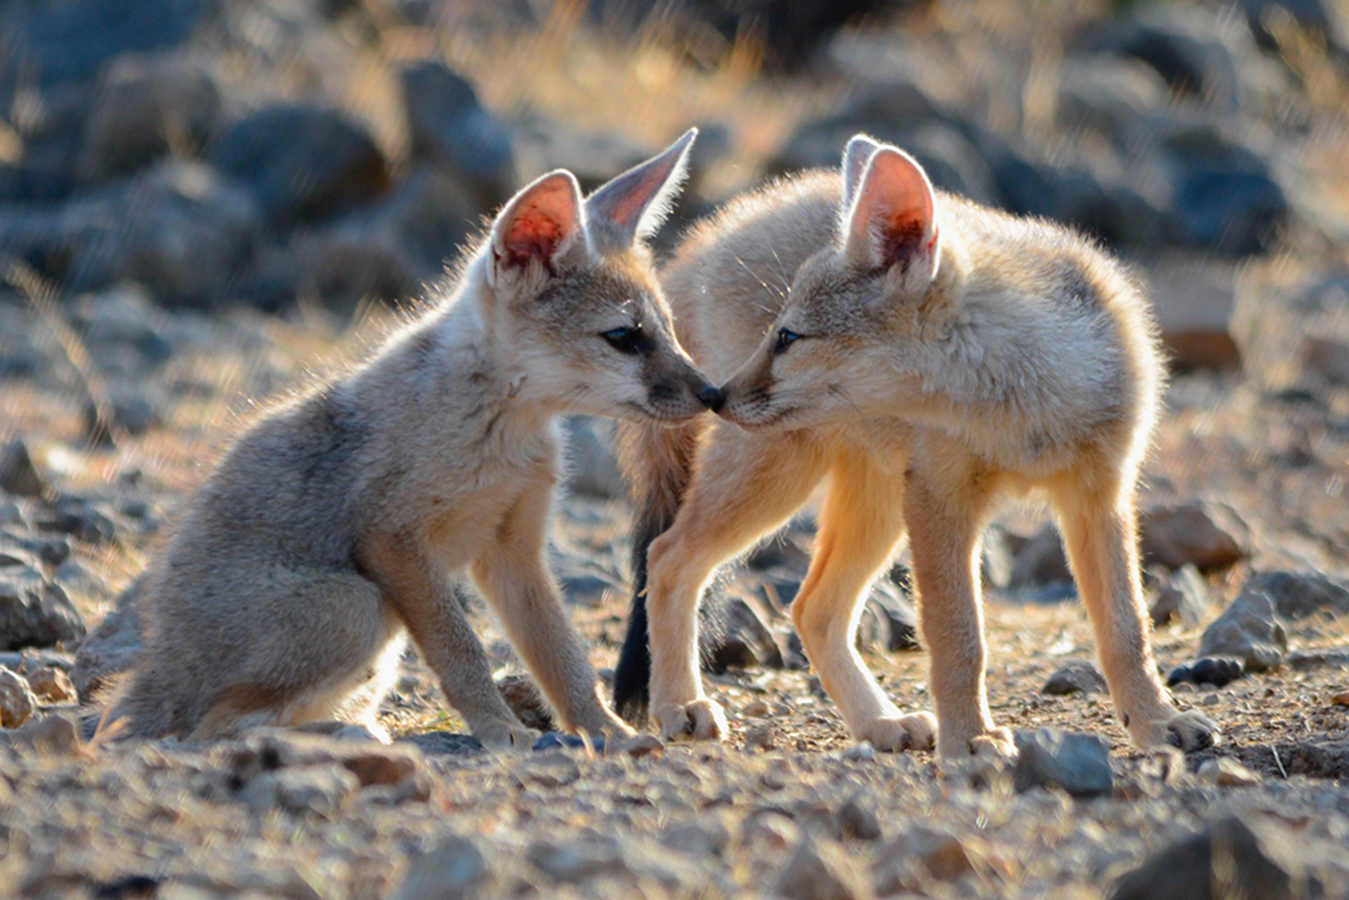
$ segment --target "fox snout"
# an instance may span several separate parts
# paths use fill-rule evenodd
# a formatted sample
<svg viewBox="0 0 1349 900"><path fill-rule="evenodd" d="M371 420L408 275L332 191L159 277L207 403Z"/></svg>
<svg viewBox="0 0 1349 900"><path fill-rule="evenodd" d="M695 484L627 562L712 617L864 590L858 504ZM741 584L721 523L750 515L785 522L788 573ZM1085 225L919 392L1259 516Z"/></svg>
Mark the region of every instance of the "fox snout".
<svg viewBox="0 0 1349 900"><path fill-rule="evenodd" d="M722 407L725 397L721 390L717 387L708 383L694 393L696 397L708 409L714 413L718 413Z"/></svg>
<svg viewBox="0 0 1349 900"><path fill-rule="evenodd" d="M688 366L679 372L669 372L651 378L647 385L647 413L657 418L668 419L683 419L698 415L709 409L714 411L721 406L723 398L720 389L711 383L695 368Z"/></svg>

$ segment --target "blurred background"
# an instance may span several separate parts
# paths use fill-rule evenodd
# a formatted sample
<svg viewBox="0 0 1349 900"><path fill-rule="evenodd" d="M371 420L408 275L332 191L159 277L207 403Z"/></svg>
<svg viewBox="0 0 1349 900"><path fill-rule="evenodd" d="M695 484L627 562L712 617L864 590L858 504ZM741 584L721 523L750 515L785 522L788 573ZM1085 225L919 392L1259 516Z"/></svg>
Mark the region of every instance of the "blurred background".
<svg viewBox="0 0 1349 900"><path fill-rule="evenodd" d="M1149 287L1176 372L1144 489L1144 506L1202 504L1236 549L1199 564L1216 596L1232 593L1251 566L1349 574L1349 295L1349 20L1343 0L1221 0L1111 3L1104 0L3 0L0 24L0 543L44 555L31 566L34 597L56 585L92 623L107 609L213 458L253 411L363 346L364 324L424 297L496 206L539 173L566 166L590 189L698 125L691 182L656 244L666 253L688 223L734 194L801 167L835 165L848 138L860 130L910 150L940 186L995 207L1074 223L1123 257ZM558 537L605 523L560 565L570 596L601 568L598 597L625 594L626 511L595 513L570 502ZM572 495L622 501L605 423L572 420ZM1004 519L1008 559L1048 547L1047 576L1031 558L1026 584L1066 583L1062 555L1043 513ZM808 515L786 539L805 548L812 531Z"/></svg>

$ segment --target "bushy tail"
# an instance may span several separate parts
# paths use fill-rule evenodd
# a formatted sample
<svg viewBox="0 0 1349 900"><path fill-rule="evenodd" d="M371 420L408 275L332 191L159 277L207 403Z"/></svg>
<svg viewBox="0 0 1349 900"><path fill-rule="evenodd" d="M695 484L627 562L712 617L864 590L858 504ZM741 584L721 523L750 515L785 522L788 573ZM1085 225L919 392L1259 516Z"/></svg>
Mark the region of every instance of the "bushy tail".
<svg viewBox="0 0 1349 900"><path fill-rule="evenodd" d="M673 523L691 477L693 462L701 434L707 426L705 417L697 418L675 427L620 421L618 431L619 461L632 487L635 522L632 546L634 591L627 633L615 673L614 688L614 706L619 715L635 726L646 721L649 703L650 655L645 595L647 583L647 552L651 543Z"/></svg>

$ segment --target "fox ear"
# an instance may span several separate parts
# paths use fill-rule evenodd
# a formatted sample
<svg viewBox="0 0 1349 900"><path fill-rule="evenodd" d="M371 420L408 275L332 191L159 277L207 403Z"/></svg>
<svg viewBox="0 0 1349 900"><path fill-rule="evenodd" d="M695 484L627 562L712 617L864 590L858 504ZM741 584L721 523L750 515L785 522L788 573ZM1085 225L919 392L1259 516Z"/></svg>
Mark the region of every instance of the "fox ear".
<svg viewBox="0 0 1349 900"><path fill-rule="evenodd" d="M923 169L912 157L896 148L883 145L872 154L862 175L851 206L845 210L842 232L845 256L855 264L870 269L900 267L906 284L924 287L936 275L939 253L934 191Z"/></svg>
<svg viewBox="0 0 1349 900"><path fill-rule="evenodd" d="M586 209L594 232L616 247L625 247L640 239L647 239L656 232L669 214L673 201L686 177L690 149L698 130L693 127L659 155L623 173L596 190L586 201Z"/></svg>
<svg viewBox="0 0 1349 900"><path fill-rule="evenodd" d="M846 211L851 207L866 164L870 158L881 145L867 135L860 133L851 138L844 152L842 166L844 190L843 199L843 207Z"/></svg>
<svg viewBox="0 0 1349 900"><path fill-rule="evenodd" d="M493 223L490 244L492 256L489 272L492 283L503 273L525 271L535 260L547 270L554 270L558 261L579 241L585 241L585 216L579 185L570 171L558 170L539 178L518 192L503 208Z"/></svg>

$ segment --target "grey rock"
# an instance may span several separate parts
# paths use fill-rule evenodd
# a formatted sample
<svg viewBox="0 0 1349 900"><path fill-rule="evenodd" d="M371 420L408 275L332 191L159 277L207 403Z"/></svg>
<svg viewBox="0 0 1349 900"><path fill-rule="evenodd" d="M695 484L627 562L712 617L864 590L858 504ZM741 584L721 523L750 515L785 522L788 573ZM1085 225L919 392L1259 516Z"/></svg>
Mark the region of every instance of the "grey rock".
<svg viewBox="0 0 1349 900"><path fill-rule="evenodd" d="M1288 639L1283 625L1276 613L1273 600L1263 591L1247 589L1206 629L1201 639L1199 652L1201 656L1230 656L1242 660L1246 671L1259 672L1278 664L1288 652Z"/></svg>
<svg viewBox="0 0 1349 900"><path fill-rule="evenodd" d="M597 132L577 130L561 122L541 118L516 123L516 153L520 171L542 172L557 168L565 168L573 172L585 191L589 192L615 176L650 157L652 148L637 142L618 132Z"/></svg>
<svg viewBox="0 0 1349 900"><path fill-rule="evenodd" d="M920 648L917 633L917 613L910 598L902 589L887 578L882 578L874 582L867 598L855 640L859 649L875 649L887 651L915 650Z"/></svg>
<svg viewBox="0 0 1349 900"><path fill-rule="evenodd" d="M1210 821L1199 833L1172 843L1117 881L1110 894L1110 900L1179 900L1200 897L1226 898L1257 897L1268 900L1322 895L1319 889L1313 892L1304 845L1291 832L1269 821L1244 820L1234 813Z"/></svg>
<svg viewBox="0 0 1349 900"><path fill-rule="evenodd" d="M263 812L279 809L294 815L312 813L328 819L336 819L347 801L361 787L357 777L342 765L329 765L288 768L263 772L249 780L240 792L239 799L253 810Z"/></svg>
<svg viewBox="0 0 1349 900"><path fill-rule="evenodd" d="M700 625L699 644L704 669L718 673L730 668L749 668L757 666L781 669L784 665L782 653L771 632L754 608L742 598L733 596L708 596L699 606Z"/></svg>
<svg viewBox="0 0 1349 900"><path fill-rule="evenodd" d="M1067 59L1060 67L1056 115L1060 126L1069 129L1089 128L1107 135L1119 146L1126 147L1134 141L1148 111L1166 105L1169 87L1156 70L1136 58L1094 54Z"/></svg>
<svg viewBox="0 0 1349 900"><path fill-rule="evenodd" d="M77 496L62 496L54 504L39 511L33 516L34 524L39 530L67 535L86 543L98 545L109 543L116 534L116 523L106 512L102 503Z"/></svg>
<svg viewBox="0 0 1349 900"><path fill-rule="evenodd" d="M704 821L675 823L666 826L657 836L658 841L663 845L695 857L720 857L730 844L730 834L726 826L716 819Z"/></svg>
<svg viewBox="0 0 1349 900"><path fill-rule="evenodd" d="M527 848L525 856L532 865L555 882L577 884L598 876L632 875L619 841L613 838L594 837L565 844L560 844L544 840L536 840Z"/></svg>
<svg viewBox="0 0 1349 900"><path fill-rule="evenodd" d="M976 870L969 850L958 837L946 831L915 824L879 850L873 862L877 891L882 897L906 891L924 891L923 882L930 879L951 883Z"/></svg>
<svg viewBox="0 0 1349 900"><path fill-rule="evenodd" d="M450 834L444 836L428 851L414 855L403 880L391 896L391 900L440 900L451 897L473 897L490 888L494 881L494 875L486 857L471 840L457 835Z"/></svg>
<svg viewBox="0 0 1349 900"><path fill-rule="evenodd" d="M406 743L416 747L427 756L470 756L486 752L485 748L477 738L469 734L440 731L433 731L400 737L395 744Z"/></svg>
<svg viewBox="0 0 1349 900"><path fill-rule="evenodd" d="M26 647L49 647L61 642L77 641L85 636L85 626L79 613L59 585L49 582L42 573L28 566L19 565L0 568L0 650L15 650Z"/></svg>
<svg viewBox="0 0 1349 900"><path fill-rule="evenodd" d="M54 580L60 585L68 597L86 607L93 607L110 599L110 593L107 583L100 575L78 562L68 559L57 567L53 575Z"/></svg>
<svg viewBox="0 0 1349 900"><path fill-rule="evenodd" d="M317 106L277 105L259 110L224 129L208 153L212 164L251 187L267 220L282 223L328 215L383 193L390 183L387 164L367 129L338 110Z"/></svg>
<svg viewBox="0 0 1349 900"><path fill-rule="evenodd" d="M844 802L836 813L838 829L842 836L847 839L870 841L878 840L882 836L882 832L879 820L873 808L867 803L854 798Z"/></svg>
<svg viewBox="0 0 1349 900"><path fill-rule="evenodd" d="M88 703L113 676L131 670L142 657L144 637L138 608L145 594L146 582L144 576L131 583L117 598L114 608L80 646L71 675L81 702Z"/></svg>
<svg viewBox="0 0 1349 900"><path fill-rule="evenodd" d="M1135 58L1153 68L1173 91L1191 95L1225 110L1235 110L1239 105L1241 93L1236 60L1232 52L1217 35L1222 32L1215 21L1204 13L1168 8L1153 8L1144 13L1116 18L1086 36L1076 47L1078 52L1111 54Z"/></svg>
<svg viewBox="0 0 1349 900"><path fill-rule="evenodd" d="M140 53L175 46L190 36L203 16L215 5L211 0L106 0L96 3L20 4L3 24L8 52L0 65L0 85L20 71L36 75L42 87L91 80L108 61L122 53Z"/></svg>
<svg viewBox="0 0 1349 900"><path fill-rule="evenodd" d="M1052 674L1041 689L1041 693L1052 695L1067 695L1075 692L1088 693L1108 693L1108 686L1100 669L1095 663L1089 660L1070 660Z"/></svg>
<svg viewBox="0 0 1349 900"><path fill-rule="evenodd" d="M1010 586L1016 556L1025 545L1028 539L1020 535L1015 534L998 525L993 525L986 529L981 542L981 577L985 586L1004 590Z"/></svg>
<svg viewBox="0 0 1349 900"><path fill-rule="evenodd" d="M101 74L92 112L88 120L79 173L84 180L96 181L130 172L172 151L193 154L206 146L214 135L221 108L220 90L211 71L202 63L177 55L151 56L123 55L114 60Z"/></svg>
<svg viewBox="0 0 1349 900"><path fill-rule="evenodd" d="M1236 304L1235 280L1230 266L1198 264L1191 259L1181 263L1163 263L1153 268L1149 293L1165 345L1171 356L1171 366L1179 372L1199 369L1226 369L1238 367L1241 361L1240 349L1233 336L1231 324Z"/></svg>
<svg viewBox="0 0 1349 900"><path fill-rule="evenodd" d="M174 351L173 343L163 335L167 317L141 285L125 282L103 291L82 295L73 299L68 306L72 326L78 333L101 372L137 379L147 370L156 368L171 358Z"/></svg>
<svg viewBox="0 0 1349 900"><path fill-rule="evenodd" d="M1113 788L1113 775L1110 764L1109 745L1097 735L1064 733L1053 729L1045 728L1032 732L1016 733L1018 756L1013 775L1016 791L1023 792L1038 787L1056 786L1076 797L1108 796Z"/></svg>
<svg viewBox="0 0 1349 900"><path fill-rule="evenodd" d="M1231 566L1248 556L1249 529L1235 511L1225 505L1195 499L1179 505L1158 505L1147 510L1140 518L1140 542L1144 559L1149 563L1157 563L1177 570L1188 563L1203 572L1217 571Z"/></svg>
<svg viewBox="0 0 1349 900"><path fill-rule="evenodd" d="M1014 559L1008 584L1011 590L1021 592L1052 587L1067 591L1071 595L1073 579L1057 528L1052 523L1048 523L1025 543Z"/></svg>
<svg viewBox="0 0 1349 900"><path fill-rule="evenodd" d="M1299 572L1274 571L1253 574L1247 581L1244 588L1265 593L1273 600L1276 612L1285 618L1297 620L1322 612L1341 614L1349 613L1349 587L1345 583L1318 572L1310 571Z"/></svg>
<svg viewBox="0 0 1349 900"><path fill-rule="evenodd" d="M438 61L421 61L404 66L399 73L404 95L414 154L431 160L454 174L469 190L483 210L494 208L511 195L515 179L514 149L510 131L482 106L471 84Z"/></svg>
<svg viewBox="0 0 1349 900"><path fill-rule="evenodd" d="M13 496L34 498L42 496L49 490L49 486L35 466L24 442L19 439L6 443L0 450L0 489Z"/></svg>
<svg viewBox="0 0 1349 900"><path fill-rule="evenodd" d="M1163 569L1160 573L1158 590L1150 606L1150 615L1153 623L1156 627L1175 620L1187 626L1197 625L1205 615L1209 604L1208 587L1196 566L1187 563L1172 574Z"/></svg>
<svg viewBox="0 0 1349 900"><path fill-rule="evenodd" d="M874 896L870 886L863 879L844 848L832 841L818 841L808 836L803 836L772 887L771 893L792 900L860 900Z"/></svg>
<svg viewBox="0 0 1349 900"><path fill-rule="evenodd" d="M1309 336L1304 340L1303 357L1308 368L1320 374L1330 381L1337 384L1349 384L1349 342L1332 338Z"/></svg>
<svg viewBox="0 0 1349 900"><path fill-rule="evenodd" d="M1211 685L1215 687L1222 687L1241 677L1244 671L1244 665L1241 660L1231 657L1204 657L1191 664L1178 666L1171 670L1166 679L1167 686L1173 686L1180 683L1189 683Z"/></svg>
<svg viewBox="0 0 1349 900"><path fill-rule="evenodd" d="M1196 774L1200 782L1220 787L1249 787L1259 784L1262 780L1259 775L1253 772L1231 757L1218 757L1203 761Z"/></svg>
<svg viewBox="0 0 1349 900"><path fill-rule="evenodd" d="M1335 271L1310 283L1299 291L1291 300L1293 307L1304 312L1332 312L1339 309L1349 308L1349 271Z"/></svg>
<svg viewBox="0 0 1349 900"><path fill-rule="evenodd" d="M24 725L33 715L39 703L25 678L4 666L0 666L0 728L17 728Z"/></svg>

